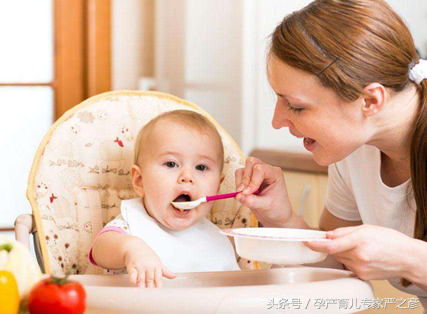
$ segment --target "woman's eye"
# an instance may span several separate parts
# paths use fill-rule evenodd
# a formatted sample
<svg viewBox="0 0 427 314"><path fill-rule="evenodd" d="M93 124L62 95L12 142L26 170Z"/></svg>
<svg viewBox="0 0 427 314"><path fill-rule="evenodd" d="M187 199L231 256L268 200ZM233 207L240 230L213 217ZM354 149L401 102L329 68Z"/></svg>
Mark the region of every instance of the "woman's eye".
<svg viewBox="0 0 427 314"><path fill-rule="evenodd" d="M292 106L291 105L285 98L284 101L289 111L290 110L292 112L297 113L301 112L304 108L296 108Z"/></svg>
<svg viewBox="0 0 427 314"><path fill-rule="evenodd" d="M203 171L204 171L208 168L204 165L197 165L196 168L196 170Z"/></svg>
<svg viewBox="0 0 427 314"><path fill-rule="evenodd" d="M304 109L302 108L295 108L289 105L288 104L288 109L293 112L296 113L298 113L302 111Z"/></svg>
<svg viewBox="0 0 427 314"><path fill-rule="evenodd" d="M178 165L174 162L171 161L167 162L164 164L169 168L173 168L177 166Z"/></svg>

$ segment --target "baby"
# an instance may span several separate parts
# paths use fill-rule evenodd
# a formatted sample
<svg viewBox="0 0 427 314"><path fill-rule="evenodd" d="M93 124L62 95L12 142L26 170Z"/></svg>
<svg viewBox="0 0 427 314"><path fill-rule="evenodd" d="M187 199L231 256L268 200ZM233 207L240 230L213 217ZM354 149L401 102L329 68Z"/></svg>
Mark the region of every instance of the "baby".
<svg viewBox="0 0 427 314"><path fill-rule="evenodd" d="M171 205L171 201L186 201L195 200L204 196L217 194L223 178L222 173L224 153L221 138L215 126L200 114L186 110L176 110L159 115L143 127L136 140L135 147L134 164L131 168L131 172L133 188L140 198L121 201L121 215L112 221L100 232L95 240L89 256L93 264L109 269L119 269L125 267L132 283L142 287L162 287L162 277L173 279L180 272L220 271L239 270L232 245L228 238L219 233L219 228L205 218L210 212L213 202L204 203L191 210L181 211Z"/></svg>

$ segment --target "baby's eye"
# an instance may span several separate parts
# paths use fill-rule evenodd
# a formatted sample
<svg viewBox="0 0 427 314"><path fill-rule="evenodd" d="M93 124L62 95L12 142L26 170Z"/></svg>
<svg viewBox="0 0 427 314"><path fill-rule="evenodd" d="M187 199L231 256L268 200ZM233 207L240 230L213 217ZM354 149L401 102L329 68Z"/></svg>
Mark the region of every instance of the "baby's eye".
<svg viewBox="0 0 427 314"><path fill-rule="evenodd" d="M207 166L203 165L197 165L196 168L196 170L203 171L205 171L207 168Z"/></svg>
<svg viewBox="0 0 427 314"><path fill-rule="evenodd" d="M177 166L178 165L174 162L171 161L167 162L164 164L169 168L173 168Z"/></svg>

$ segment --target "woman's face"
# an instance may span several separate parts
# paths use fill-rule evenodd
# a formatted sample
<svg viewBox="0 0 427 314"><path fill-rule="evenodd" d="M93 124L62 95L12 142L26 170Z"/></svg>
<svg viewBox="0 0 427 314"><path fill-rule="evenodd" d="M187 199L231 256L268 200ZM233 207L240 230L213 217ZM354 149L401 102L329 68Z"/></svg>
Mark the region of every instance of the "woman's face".
<svg viewBox="0 0 427 314"><path fill-rule="evenodd" d="M303 139L305 148L312 153L315 160L318 164L325 166L345 158L362 145L368 142L370 134L362 111L364 99L360 97L355 102L343 102L334 91L323 86L316 76L290 66L284 63L272 54L268 63L268 76L270 84L277 96L275 111L272 122L273 128L278 129L285 127L289 128L291 134L299 138Z"/></svg>

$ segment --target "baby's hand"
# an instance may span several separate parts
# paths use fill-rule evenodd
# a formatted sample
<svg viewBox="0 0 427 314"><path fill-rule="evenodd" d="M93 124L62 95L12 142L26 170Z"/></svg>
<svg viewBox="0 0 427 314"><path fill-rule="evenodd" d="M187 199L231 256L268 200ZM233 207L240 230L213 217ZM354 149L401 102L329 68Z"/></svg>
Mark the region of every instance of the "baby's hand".
<svg viewBox="0 0 427 314"><path fill-rule="evenodd" d="M162 288L163 286L162 277L165 277L169 279L173 279L177 276L165 267L157 255L145 242L135 237L129 244L125 257L125 264L130 278L130 282L142 288L155 288L153 287Z"/></svg>

